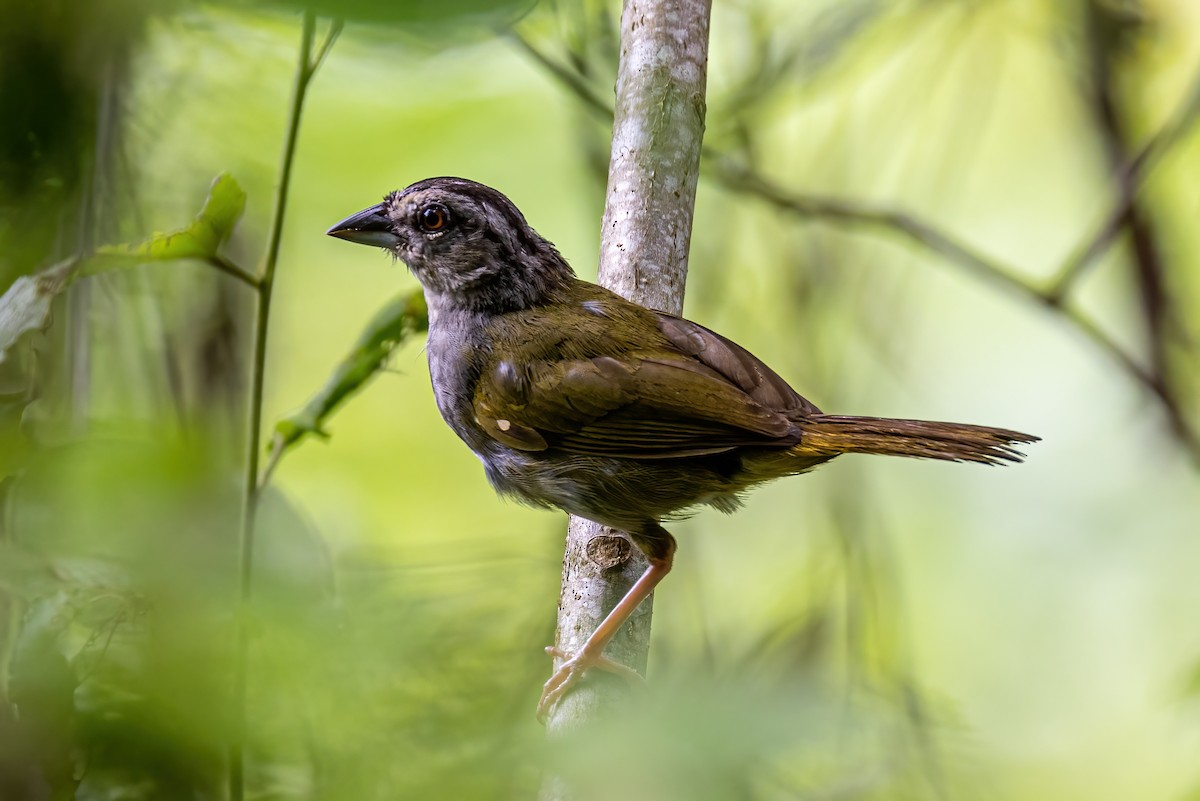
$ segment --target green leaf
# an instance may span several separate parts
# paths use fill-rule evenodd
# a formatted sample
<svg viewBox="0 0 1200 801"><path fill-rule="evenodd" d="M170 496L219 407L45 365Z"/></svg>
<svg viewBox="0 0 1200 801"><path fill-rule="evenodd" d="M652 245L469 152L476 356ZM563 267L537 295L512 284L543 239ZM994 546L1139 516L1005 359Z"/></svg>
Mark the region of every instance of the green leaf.
<svg viewBox="0 0 1200 801"><path fill-rule="evenodd" d="M36 274L17 278L0 299L0 364L4 361L8 351L24 333L34 330L42 330L48 326L52 301L73 280L76 263L73 259L61 263Z"/></svg>
<svg viewBox="0 0 1200 801"><path fill-rule="evenodd" d="M96 258L89 261L82 270L83 274L93 274L138 262L150 260L205 259L215 256L220 246L230 235L245 208L246 194L233 177L223 172L215 178L203 207L189 227L170 233L160 233L139 244L107 246L98 249Z"/></svg>
<svg viewBox="0 0 1200 801"><path fill-rule="evenodd" d="M351 395L360 389L382 369L391 350L413 334L424 332L428 327L428 316L423 293L419 290L394 299L376 313L364 330L347 356L341 361L320 391L314 395L300 411L277 422L274 447L281 452L291 447L310 434L328 437L322 426L329 416Z"/></svg>
<svg viewBox="0 0 1200 801"><path fill-rule="evenodd" d="M229 236L245 209L246 193L230 175L223 173L215 178L203 207L193 222L187 228L168 234L158 234L139 244L106 246L98 249L95 256L82 263L72 258L36 274L18 278L0 298L0 364L9 350L25 332L47 328L53 299L78 277L134 265L146 261L192 258L208 259L216 255L219 247Z"/></svg>

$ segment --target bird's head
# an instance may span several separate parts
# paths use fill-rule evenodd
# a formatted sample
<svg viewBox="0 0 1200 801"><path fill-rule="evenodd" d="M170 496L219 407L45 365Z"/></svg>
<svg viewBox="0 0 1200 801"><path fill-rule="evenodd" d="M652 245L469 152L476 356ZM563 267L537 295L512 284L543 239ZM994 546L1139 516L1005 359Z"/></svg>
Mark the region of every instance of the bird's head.
<svg viewBox="0 0 1200 801"><path fill-rule="evenodd" d="M506 311L542 303L572 280L572 272L553 246L533 230L513 203L497 190L465 179L444 177L427 179L387 195L382 202L333 225L326 233L340 239L381 247L405 262L433 300L482 310Z"/></svg>

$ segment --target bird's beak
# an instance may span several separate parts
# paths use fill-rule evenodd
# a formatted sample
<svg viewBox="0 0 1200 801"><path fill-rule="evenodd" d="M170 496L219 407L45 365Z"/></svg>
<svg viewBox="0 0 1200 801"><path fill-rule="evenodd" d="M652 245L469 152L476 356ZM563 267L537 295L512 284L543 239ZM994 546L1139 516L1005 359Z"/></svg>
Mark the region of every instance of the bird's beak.
<svg viewBox="0 0 1200 801"><path fill-rule="evenodd" d="M331 227L326 231L327 235L357 243L394 250L402 240L392 232L389 219L382 203L354 214Z"/></svg>

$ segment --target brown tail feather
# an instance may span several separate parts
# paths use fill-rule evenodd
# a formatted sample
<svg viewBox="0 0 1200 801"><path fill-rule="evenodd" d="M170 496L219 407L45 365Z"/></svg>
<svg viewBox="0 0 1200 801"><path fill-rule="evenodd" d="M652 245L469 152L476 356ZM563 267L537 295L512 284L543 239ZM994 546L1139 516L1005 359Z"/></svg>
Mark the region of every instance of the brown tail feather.
<svg viewBox="0 0 1200 801"><path fill-rule="evenodd" d="M863 453L994 464L1022 461L1024 455L1013 447L1016 443L1030 443L1038 441L1038 437L1011 430L967 424L913 420L817 414L804 418L802 441L791 450L799 454L819 454Z"/></svg>

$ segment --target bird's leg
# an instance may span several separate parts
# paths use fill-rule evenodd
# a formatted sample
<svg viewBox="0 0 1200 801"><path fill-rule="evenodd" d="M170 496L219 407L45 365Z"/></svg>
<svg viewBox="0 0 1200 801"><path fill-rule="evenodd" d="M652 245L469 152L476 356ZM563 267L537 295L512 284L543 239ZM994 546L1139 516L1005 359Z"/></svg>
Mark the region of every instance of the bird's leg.
<svg viewBox="0 0 1200 801"><path fill-rule="evenodd" d="M544 722L550 711L572 685L592 667L616 673L628 679L641 679L636 671L604 656L602 652L624 623L671 570L675 545L674 537L656 525L652 540L648 541L643 537L638 538L650 561L649 567L608 614L578 652L571 656L556 648L546 648L554 656L566 658L564 662L545 684L537 709L537 718Z"/></svg>

